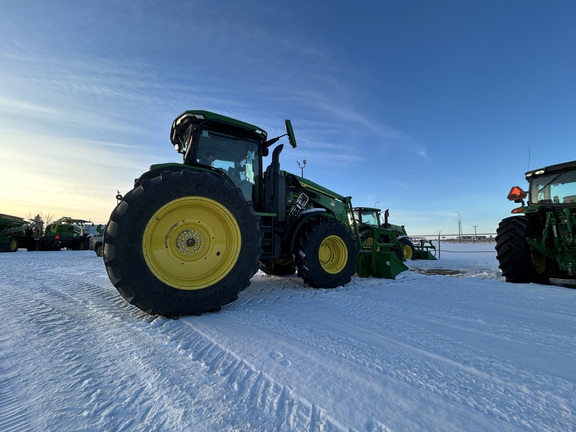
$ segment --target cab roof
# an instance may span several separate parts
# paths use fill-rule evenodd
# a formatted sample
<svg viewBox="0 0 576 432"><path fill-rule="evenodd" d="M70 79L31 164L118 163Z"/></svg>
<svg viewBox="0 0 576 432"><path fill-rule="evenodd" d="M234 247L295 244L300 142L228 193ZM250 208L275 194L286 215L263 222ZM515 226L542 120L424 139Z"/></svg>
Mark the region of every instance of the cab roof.
<svg viewBox="0 0 576 432"><path fill-rule="evenodd" d="M557 164L529 171L524 174L527 180L534 176L538 176L551 173L565 171L569 171L576 170L576 161L564 162L566 163Z"/></svg>
<svg viewBox="0 0 576 432"><path fill-rule="evenodd" d="M213 126L220 128L242 133L248 137L253 139L257 139L262 142L266 141L267 135L266 131L254 125L229 117L208 111L202 110L187 110L181 114L173 121L170 134L170 141L175 145L184 143L186 133L191 124L195 127L202 124L208 127Z"/></svg>

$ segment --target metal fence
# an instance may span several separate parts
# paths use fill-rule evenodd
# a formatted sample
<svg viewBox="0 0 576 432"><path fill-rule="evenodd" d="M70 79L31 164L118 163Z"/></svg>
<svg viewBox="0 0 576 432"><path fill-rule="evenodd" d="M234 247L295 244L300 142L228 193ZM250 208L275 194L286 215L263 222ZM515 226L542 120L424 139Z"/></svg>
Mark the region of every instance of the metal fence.
<svg viewBox="0 0 576 432"><path fill-rule="evenodd" d="M450 250L449 245L452 244L464 243L491 244L495 244L496 233L459 234L442 234L440 233L436 235L414 235L410 236L413 241L416 244L423 240L431 243L436 249L436 258L440 258L442 253L466 254L469 253L494 253L494 250Z"/></svg>
<svg viewBox="0 0 576 432"><path fill-rule="evenodd" d="M441 233L437 234L420 234L410 235L411 238L417 240L422 239L434 241L453 242L471 243L478 242L495 242L496 233L495 233L459 234L445 234Z"/></svg>

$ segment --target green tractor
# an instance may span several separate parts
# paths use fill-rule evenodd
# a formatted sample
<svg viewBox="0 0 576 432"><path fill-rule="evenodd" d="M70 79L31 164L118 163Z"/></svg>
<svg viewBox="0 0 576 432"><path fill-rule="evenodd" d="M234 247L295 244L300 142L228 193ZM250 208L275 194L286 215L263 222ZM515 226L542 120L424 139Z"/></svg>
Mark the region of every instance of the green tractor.
<svg viewBox="0 0 576 432"><path fill-rule="evenodd" d="M381 227L390 231L389 235L391 244L393 242L392 250L397 250L400 260L409 260L414 258L415 248L413 243L409 237L403 225L390 224L388 221L389 215L389 209L385 210L384 215L384 221L382 221L382 212L380 209L367 207L353 207L353 213L354 217L359 225L359 229L361 237L368 237L369 229L370 226L376 226Z"/></svg>
<svg viewBox="0 0 576 432"><path fill-rule="evenodd" d="M124 195L112 212L104 234L104 262L110 280L124 298L147 313L175 317L219 310L222 306L236 300L239 292L249 286L251 277L260 269L270 275L284 275L297 273L311 287L334 288L348 283L356 270L358 246L354 227L349 224L352 198L342 196L313 182L280 169L280 157L284 144L277 145L271 153L271 164L264 170L263 158L269 155L271 147L285 135L293 148L297 146L290 120L285 120L286 134L269 140L265 130L251 124L211 112L190 110L177 117L172 124L170 138L175 150L183 155L183 163L169 163L153 165L135 181L134 188Z"/></svg>
<svg viewBox="0 0 576 432"><path fill-rule="evenodd" d="M525 174L530 187L527 193L518 186L513 187L508 195L508 199L522 205L512 211L514 216L503 219L498 226L496 238L497 257L500 269L507 282L522 283L550 283L569 286L576 286L576 160L530 171Z"/></svg>
<svg viewBox="0 0 576 432"><path fill-rule="evenodd" d="M62 217L57 220L47 225L44 236L37 242L37 250L42 251L56 251L65 248L72 250L80 250L88 248L88 237L85 231L85 225L87 221L79 219L73 219L69 217Z"/></svg>
<svg viewBox="0 0 576 432"><path fill-rule="evenodd" d="M427 260L435 260L436 247L429 241L425 240L421 240L415 244L413 240L408 235L404 225L398 225L389 223L389 209L384 211L383 220L381 209L366 207L353 207L353 215L358 227L361 239L370 238L371 234L370 227L381 227L381 235L388 239L389 245L388 250L396 252L398 256L402 261L418 259Z"/></svg>
<svg viewBox="0 0 576 432"><path fill-rule="evenodd" d="M39 215L28 221L20 217L4 214L0 214L0 252L14 252L21 248L25 248L28 250L36 250L37 241L43 236L43 221Z"/></svg>

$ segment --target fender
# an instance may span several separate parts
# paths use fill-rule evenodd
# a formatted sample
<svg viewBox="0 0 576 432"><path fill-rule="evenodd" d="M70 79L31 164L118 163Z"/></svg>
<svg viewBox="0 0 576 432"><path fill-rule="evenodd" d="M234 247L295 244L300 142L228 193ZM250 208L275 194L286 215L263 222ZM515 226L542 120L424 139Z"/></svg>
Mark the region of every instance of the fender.
<svg viewBox="0 0 576 432"><path fill-rule="evenodd" d="M184 170L201 171L208 171L214 175L224 177L234 188L238 188L229 177L221 170L203 165L193 165L174 163L168 163L164 164L157 164L150 166L150 170L142 174L134 183L134 188L137 188L143 181L157 176L164 172L175 172Z"/></svg>
<svg viewBox="0 0 576 432"><path fill-rule="evenodd" d="M292 232L290 240L290 252L293 253L295 247L295 243L298 236L302 228L306 222L313 218L317 217L330 219L331 218L324 208L312 208L304 210L299 213L295 228Z"/></svg>

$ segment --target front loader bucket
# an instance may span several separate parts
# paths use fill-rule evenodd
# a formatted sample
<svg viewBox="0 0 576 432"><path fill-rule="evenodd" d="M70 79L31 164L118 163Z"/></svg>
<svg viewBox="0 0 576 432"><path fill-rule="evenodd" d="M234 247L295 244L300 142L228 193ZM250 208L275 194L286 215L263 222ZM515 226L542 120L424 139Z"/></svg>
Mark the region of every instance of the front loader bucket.
<svg viewBox="0 0 576 432"><path fill-rule="evenodd" d="M396 276L409 268L400 260L395 252L391 251L387 251L385 252L377 252L372 255L371 270L371 274L376 277L380 278L395 279Z"/></svg>

